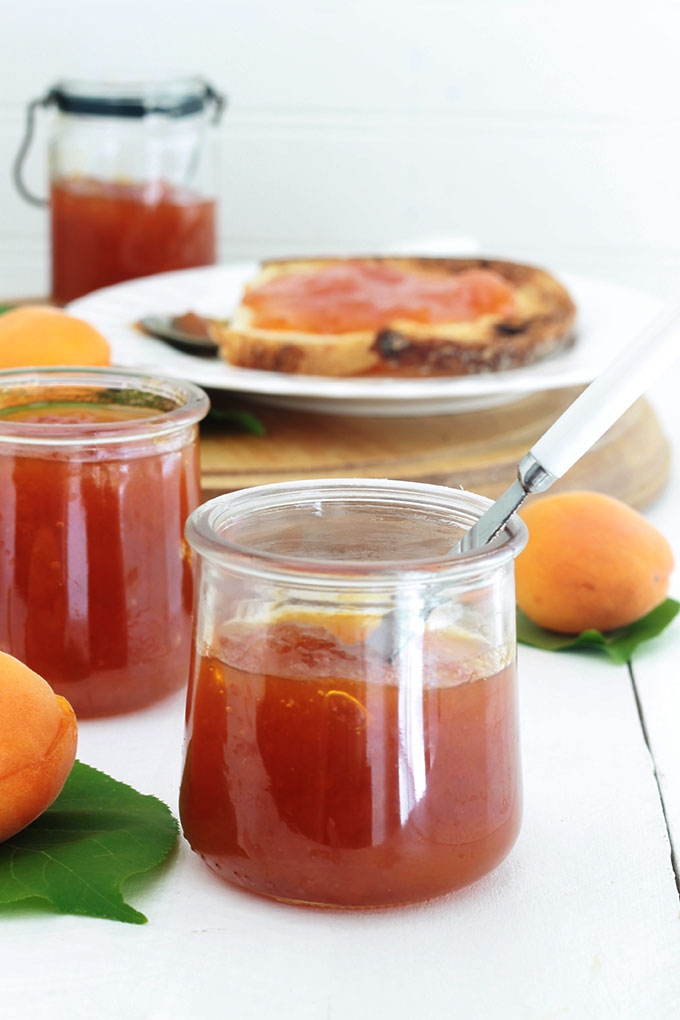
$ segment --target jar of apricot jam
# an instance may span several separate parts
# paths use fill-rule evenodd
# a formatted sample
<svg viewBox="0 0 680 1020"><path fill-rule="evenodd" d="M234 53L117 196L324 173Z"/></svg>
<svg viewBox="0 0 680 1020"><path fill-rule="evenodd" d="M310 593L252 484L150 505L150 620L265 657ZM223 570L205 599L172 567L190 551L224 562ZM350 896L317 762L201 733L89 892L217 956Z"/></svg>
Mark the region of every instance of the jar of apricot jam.
<svg viewBox="0 0 680 1020"><path fill-rule="evenodd" d="M22 660L69 700L79 717L110 715L141 708L186 685L188 675L193 588L192 553L184 537L184 522L200 501L198 422L208 412L208 398L197 386L110 369L55 369L0 371L0 592L0 648Z"/></svg>
<svg viewBox="0 0 680 1020"><path fill-rule="evenodd" d="M459 536L480 516L490 501L467 492L425 484L366 479L335 479L266 485L218 497L199 507L188 519L186 534L197 555L197 588L180 805L182 829L193 850L223 879L259 894L294 903L338 907L380 907L426 900L469 884L495 868L511 850L520 828L521 788L516 695L516 645L513 559L527 540L523 522L514 518L490 545L466 555L451 551Z"/></svg>
<svg viewBox="0 0 680 1020"><path fill-rule="evenodd" d="M226 99L202 78L159 75L143 78L117 78L97 80L63 79L28 107L26 134L15 163L14 176L19 193L31 203L50 206L52 300L63 305L96 289L151 274L213 264L217 257L217 139L215 131ZM35 195L24 185L23 166L33 132L36 112L42 108L49 115L48 154L50 189L49 201Z"/></svg>

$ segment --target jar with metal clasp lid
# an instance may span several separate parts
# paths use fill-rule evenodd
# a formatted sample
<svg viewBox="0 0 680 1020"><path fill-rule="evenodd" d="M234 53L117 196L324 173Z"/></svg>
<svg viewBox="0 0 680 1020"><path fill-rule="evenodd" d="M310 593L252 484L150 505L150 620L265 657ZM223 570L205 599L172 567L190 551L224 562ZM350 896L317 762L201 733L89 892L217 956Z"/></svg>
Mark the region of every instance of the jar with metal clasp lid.
<svg viewBox="0 0 680 1020"><path fill-rule="evenodd" d="M95 81L64 79L28 106L26 132L15 161L14 180L21 195L31 203L50 207L51 239L51 297L62 305L96 289L130 279L161 272L214 264L217 258L217 127L226 99L200 77L161 77L150 80ZM35 196L23 181L24 164L32 139L37 109L46 108L53 114L48 138L49 200Z"/></svg>

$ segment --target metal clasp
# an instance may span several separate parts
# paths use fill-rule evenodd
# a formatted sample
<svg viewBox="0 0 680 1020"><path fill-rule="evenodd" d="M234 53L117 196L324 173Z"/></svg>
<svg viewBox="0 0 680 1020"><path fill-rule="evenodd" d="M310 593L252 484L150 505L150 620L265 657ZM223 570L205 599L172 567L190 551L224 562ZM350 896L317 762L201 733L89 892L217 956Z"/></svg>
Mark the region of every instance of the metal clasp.
<svg viewBox="0 0 680 1020"><path fill-rule="evenodd" d="M23 139L16 156L13 166L13 180L20 195L27 201L35 206L44 207L49 205L48 199L34 195L26 186L23 179L23 170L26 157L32 141L35 125L36 112L39 107L46 107L53 102L53 90L51 90L41 98L29 102L27 109L25 131Z"/></svg>

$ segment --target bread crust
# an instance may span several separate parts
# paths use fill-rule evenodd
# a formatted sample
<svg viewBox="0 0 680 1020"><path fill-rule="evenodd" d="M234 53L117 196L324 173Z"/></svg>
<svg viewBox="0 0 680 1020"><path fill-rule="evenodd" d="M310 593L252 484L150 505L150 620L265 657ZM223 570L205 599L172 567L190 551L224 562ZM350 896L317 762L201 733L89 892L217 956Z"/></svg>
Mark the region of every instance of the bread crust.
<svg viewBox="0 0 680 1020"><path fill-rule="evenodd" d="M256 328L250 306L240 303L229 324L213 323L210 331L224 358L232 364L253 369L324 376L391 375L411 377L426 376L453 376L510 370L531 364L568 348L574 343L575 304L565 287L552 274L535 266L492 258L364 257L353 259L317 258L270 260L264 263L247 288L258 287L276 275L312 270L348 261L384 264L416 273L454 275L470 269L494 270L514 288L515 308L511 315L483 315L472 321L430 324L395 318L386 328L334 334L322 334Z"/></svg>

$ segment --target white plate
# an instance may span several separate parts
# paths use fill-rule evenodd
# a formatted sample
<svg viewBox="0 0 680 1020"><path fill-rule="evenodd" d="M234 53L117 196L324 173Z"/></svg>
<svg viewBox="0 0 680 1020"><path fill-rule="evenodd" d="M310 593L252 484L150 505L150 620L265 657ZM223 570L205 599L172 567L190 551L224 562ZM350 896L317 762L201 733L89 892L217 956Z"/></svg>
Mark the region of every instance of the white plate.
<svg viewBox="0 0 680 1020"><path fill-rule="evenodd" d="M115 364L187 379L208 389L229 390L266 404L297 409L359 416L382 415L431 415L467 412L507 403L535 391L584 384L592 380L615 355L658 310L662 301L653 295L597 280L566 274L560 277L578 305L577 341L573 349L531 367L504 372L461 377L414 379L314 377L237 368L222 361L185 354L136 330L132 325L146 314L180 315L190 310L209 317L227 318L241 295L243 285L256 271L256 263L237 263L156 275L104 288L69 304L68 311L95 325L109 340Z"/></svg>

